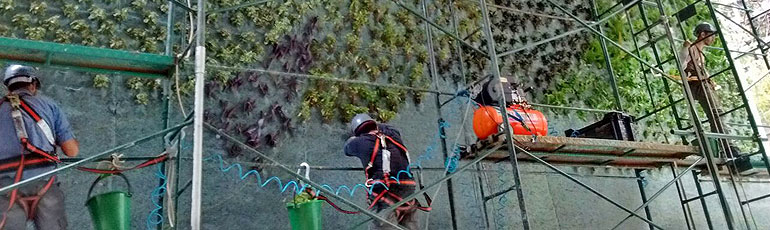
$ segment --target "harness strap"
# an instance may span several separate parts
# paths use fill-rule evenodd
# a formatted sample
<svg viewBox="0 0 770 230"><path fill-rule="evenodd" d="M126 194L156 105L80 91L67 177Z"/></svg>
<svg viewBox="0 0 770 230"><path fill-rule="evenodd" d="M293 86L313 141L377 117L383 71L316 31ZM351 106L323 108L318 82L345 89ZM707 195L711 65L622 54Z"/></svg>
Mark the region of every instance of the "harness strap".
<svg viewBox="0 0 770 230"><path fill-rule="evenodd" d="M45 135L51 145L54 145L52 133L50 128L44 120L20 98L20 96L16 94L10 94L5 97L11 104L12 109L11 113L15 129L20 142L24 149L30 152L38 154L49 159L50 161L59 163L61 161L55 155L55 153L49 153L44 151L29 143L28 139L29 137L26 128L24 124L24 120L21 115L21 111L25 111L38 125L38 127ZM25 155L24 151L22 151L22 155Z"/></svg>
<svg viewBox="0 0 770 230"><path fill-rule="evenodd" d="M385 135L384 136L384 137L391 141L394 144L405 152L405 153L408 152L407 148L389 136Z"/></svg>
<svg viewBox="0 0 770 230"><path fill-rule="evenodd" d="M382 201L389 205L392 205L401 200L404 200L399 196L389 192L386 190L379 193L372 192L375 197L371 202L367 209L371 209L378 203L376 202ZM420 200L415 199L405 204L401 207L398 207L397 210L399 212L408 210L412 208L423 211L428 212L432 210L431 205L433 200L425 193L423 193L427 203L427 206L422 206L419 201ZM338 211L345 214L359 214L359 211L354 211L346 210L341 208L326 197L322 195L319 195L315 197L319 200L323 200L334 208ZM386 195L393 197L391 198L387 198ZM395 198L395 201L391 200ZM410 181L413 183L415 181Z"/></svg>
<svg viewBox="0 0 770 230"><path fill-rule="evenodd" d="M370 210L377 202L382 201L391 206L396 203L404 199L403 198L391 192L388 192L388 190L385 190L378 194L373 192L372 194L376 196L374 200L372 200L372 204L370 206ZM396 210L405 211L414 208L423 211L428 212L432 210L431 205L433 200L425 193L423 193L424 197L426 198L427 206L422 206L418 200L414 199L406 203L401 206L396 208ZM390 198L383 196L387 194Z"/></svg>
<svg viewBox="0 0 770 230"><path fill-rule="evenodd" d="M57 163L61 161L53 154L48 153L40 149L29 143L26 128L20 111L22 110L35 120L39 127L43 132L48 140L53 146L53 139L50 128L44 120L22 100L20 99L19 95L14 94L10 94L4 98L10 101L12 110L11 114L16 132L22 147L21 155L18 162L16 172L14 179L14 184L18 183L22 178L25 165L25 155L29 152L37 154L49 161ZM33 213L32 217L34 217L34 213L40 197L46 193L53 183L55 177L53 175L45 187L38 192L37 196L34 196L29 199L23 199L22 206L27 212L28 218L30 218L29 213ZM17 199L22 200L21 198L17 197L18 193L18 188L14 188L10 194L9 204L0 221L0 229L3 229L7 220L7 213L11 210ZM28 204L25 202L32 202Z"/></svg>
<svg viewBox="0 0 770 230"><path fill-rule="evenodd" d="M390 173L390 166L389 168L390 160L390 152L384 153L387 149L387 145L385 140L388 140L402 150L407 159L408 163L411 163L408 152L408 149L403 145L391 137L387 135L380 133L376 133L377 140L375 140L375 145L371 154L370 160L365 169L366 178L371 179L368 171L374 164L377 154L380 150L381 146L383 151L383 159L382 157L383 165L383 170L384 174Z"/></svg>
<svg viewBox="0 0 770 230"><path fill-rule="evenodd" d="M24 165L27 167L31 166L44 165L50 165L51 161L46 158L42 157L33 157L35 158L27 159L25 160ZM15 172L16 167L17 168L21 165L20 161L14 158L13 160L7 161L3 161L0 165L0 172L9 171L7 170L14 169Z"/></svg>
<svg viewBox="0 0 770 230"><path fill-rule="evenodd" d="M61 161L58 157L53 154L51 154L40 149L29 143L27 139L25 138L21 139L21 143L24 148L33 153L35 153L42 156L46 158L50 161L53 162L60 163Z"/></svg>
<svg viewBox="0 0 770 230"><path fill-rule="evenodd" d="M7 218L7 214L12 208L15 202L17 197L18 187L12 190L10 194L9 202L8 206L2 216L2 220L0 220L0 229L4 229ZM19 182L21 179L23 173L25 154L22 154L20 158L20 166L17 168L15 177L14 178L14 184Z"/></svg>
<svg viewBox="0 0 770 230"><path fill-rule="evenodd" d="M391 152L387 149L387 145L384 137L380 135L379 140L381 142L382 148L381 152L382 152L381 162L381 166L384 178L388 178L391 171L391 161L390 163L391 157Z"/></svg>
<svg viewBox="0 0 770 230"><path fill-rule="evenodd" d="M406 180L408 179L400 180L392 180L386 177L385 179L381 180L370 180L366 181L366 186L371 186L377 184L383 184L387 186L389 186L393 184L406 185L417 185L417 182L413 180Z"/></svg>
<svg viewBox="0 0 770 230"><path fill-rule="evenodd" d="M46 121L26 103L23 99L19 98L19 103L22 110L26 113L35 121L37 126L41 130L48 141L51 145L55 145L55 138L54 138L52 130Z"/></svg>
<svg viewBox="0 0 770 230"><path fill-rule="evenodd" d="M20 197L19 200L20 206L27 212L27 217L30 221L34 219L36 215L36 210L38 206L39 202L42 198L52 186L54 184L55 176L52 176L43 188L40 189L36 195L27 197Z"/></svg>
<svg viewBox="0 0 770 230"><path fill-rule="evenodd" d="M361 212L357 211L353 211L345 210L341 208L331 201L326 197L321 195L315 197L320 200L323 200L334 208L338 211L343 213L346 214L357 214Z"/></svg>
<svg viewBox="0 0 770 230"><path fill-rule="evenodd" d="M389 136L386 135L385 137L402 150L403 150L405 156L407 160L408 164L411 164L411 160L408 149L405 146Z"/></svg>
<svg viewBox="0 0 770 230"><path fill-rule="evenodd" d="M370 177L369 172L368 172L373 166L375 159L380 147L380 143L379 141L375 141L375 145L373 149L373 151L371 155L370 160L365 169L364 170L365 175L368 180Z"/></svg>

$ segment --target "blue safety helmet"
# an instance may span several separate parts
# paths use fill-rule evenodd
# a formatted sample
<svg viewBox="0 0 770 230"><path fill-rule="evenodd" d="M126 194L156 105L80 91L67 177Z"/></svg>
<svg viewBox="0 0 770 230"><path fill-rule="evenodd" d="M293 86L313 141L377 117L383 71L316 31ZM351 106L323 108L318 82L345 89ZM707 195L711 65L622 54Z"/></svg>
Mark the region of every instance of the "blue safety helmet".
<svg viewBox="0 0 770 230"><path fill-rule="evenodd" d="M370 125L376 125L376 121L373 119L367 114L356 114L350 122L348 126L349 130L352 135L356 136L360 134L371 130L371 128L366 128Z"/></svg>

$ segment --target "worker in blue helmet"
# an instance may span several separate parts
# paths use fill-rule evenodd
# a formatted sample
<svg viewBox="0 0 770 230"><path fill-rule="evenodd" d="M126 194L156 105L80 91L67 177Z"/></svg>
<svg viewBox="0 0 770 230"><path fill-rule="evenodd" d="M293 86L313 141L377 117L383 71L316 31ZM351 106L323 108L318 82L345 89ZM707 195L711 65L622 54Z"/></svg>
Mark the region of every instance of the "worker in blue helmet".
<svg viewBox="0 0 770 230"><path fill-rule="evenodd" d="M399 131L389 125L377 122L366 114L357 114L351 121L348 128L351 136L345 144L344 151L347 156L353 156L359 158L364 168L365 184L370 192L369 199L369 208L376 212L391 223L396 223L409 229L419 229L417 210L429 211L431 201L429 197L425 196L427 207L422 207L416 198L400 206L393 211L385 213L383 210L413 193L418 185L409 169L410 165L409 153L402 140ZM389 224L375 221L370 225L370 229L391 229Z"/></svg>
<svg viewBox="0 0 770 230"><path fill-rule="evenodd" d="M704 54L704 49L708 46L713 44L717 37L717 31L715 27L709 23L703 22L694 27L693 34L696 38L695 42L686 41L679 53L680 59L680 63L684 71L683 75L686 77L694 99L699 103L709 120L710 131L714 133L728 133L728 128L722 121L720 116L724 111L722 107L721 101L716 95L716 91L722 88L711 79L706 66L706 58ZM738 149L733 146L725 139L719 139L722 151L721 157L731 158L738 157L740 154Z"/></svg>
<svg viewBox="0 0 770 230"><path fill-rule="evenodd" d="M36 68L20 65L11 65L6 68L3 81L8 93L0 102L0 186L4 187L45 173L55 168L60 161L56 153L57 146L66 156L75 157L79 151L79 145L74 136L67 118L54 101L38 94L41 84ZM51 177L29 183L14 189L9 193L0 195L0 210L2 214L0 221L0 228L5 230L26 229L28 220L33 221L37 229L44 230L66 229L67 225L64 202L64 195L53 175Z"/></svg>

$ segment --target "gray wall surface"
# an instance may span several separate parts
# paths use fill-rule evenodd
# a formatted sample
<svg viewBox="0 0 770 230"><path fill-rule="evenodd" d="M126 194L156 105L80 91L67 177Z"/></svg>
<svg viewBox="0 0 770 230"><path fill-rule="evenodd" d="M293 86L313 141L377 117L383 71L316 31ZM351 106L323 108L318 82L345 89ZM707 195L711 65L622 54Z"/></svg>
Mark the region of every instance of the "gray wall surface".
<svg viewBox="0 0 770 230"><path fill-rule="evenodd" d="M130 93L121 87L124 78L113 76L111 89L95 89L83 86L91 84L89 78L74 72L44 71L44 93L59 102L75 128L75 132L82 145L82 156L89 156L161 129L161 105L157 100L147 106L135 105ZM271 183L261 188L252 175L242 180L236 171L222 172L218 160L204 161L203 229L289 229L288 216L284 202L290 198L290 192L281 193L276 184ZM522 163L524 197L532 229L608 229L624 218L626 213L567 179L538 164ZM259 148L286 165L296 165L304 161L314 166L359 167L359 160L342 155L341 149L345 139L344 125L316 123L312 120L304 124L297 124L293 136L285 137L276 148ZM485 229L486 224L479 186L480 175L486 195L511 187L511 166L508 162L495 163L484 163L482 172L466 172L454 179L456 217L460 229ZM411 150L412 158L427 154L422 163L424 167L443 167L443 158L439 147L427 153L426 148L437 143L437 121L434 96L430 95L419 105L407 104L391 124L400 128L406 144ZM633 170L624 168L578 167L560 166L560 168L628 208L632 209L642 204ZM91 229L91 221L85 205L87 188L96 176L92 174L76 171L68 171L61 176L61 183L67 195L68 218L71 229ZM158 186L157 167L152 167L126 173L133 184L132 223L133 229L146 229L148 216L153 207L150 198L154 188ZM673 185L651 204L652 220L667 229L687 229L676 189ZM519 229L521 224L515 192L510 192L486 203L490 229ZM433 211L428 214L421 214L429 229L451 229L451 222L446 187L442 187L434 198ZM441 110L451 125L447 131L447 143L452 144L456 138L461 144L473 139L473 132L462 132L461 120L464 110L462 98ZM351 186L363 181L363 173L355 171L329 171L313 170L310 177L314 180L335 187L343 185ZM325 229L347 229L365 219L364 215L344 215L325 204L323 211L323 221ZM649 197L673 177L669 168L649 170L645 189ZM759 201L750 206L757 226L752 229L767 229L770 224L770 201ZM120 152L129 156L152 155L162 152L162 141L158 139ZM180 180L182 184L189 180L191 173L191 151L189 136L185 143ZM189 229L189 192L180 196L179 229ZM724 229L725 225L715 195L706 199L716 229ZM219 137L208 132L204 156L209 157L226 153L222 150ZM770 184L763 182L744 183L746 195L754 197L769 193ZM699 201L690 205L698 230L707 227ZM565 128L584 126L570 121L551 121L551 135L559 135ZM273 167L266 167L261 173L263 180L272 176L278 176L284 183L293 178ZM683 177L687 198L697 196L690 173ZM620 229L647 229L647 225L632 217ZM237 158L223 157L228 163L253 161L255 154L245 153ZM443 174L439 171L427 171L424 175L427 182L435 181ZM362 205L366 204L364 193L359 191L352 197L344 195ZM745 229L738 206L731 208L741 229ZM174 116L173 124L181 119L176 105L171 112ZM731 200L736 199L728 182L724 183ZM712 183L703 182L704 192L712 191Z"/></svg>

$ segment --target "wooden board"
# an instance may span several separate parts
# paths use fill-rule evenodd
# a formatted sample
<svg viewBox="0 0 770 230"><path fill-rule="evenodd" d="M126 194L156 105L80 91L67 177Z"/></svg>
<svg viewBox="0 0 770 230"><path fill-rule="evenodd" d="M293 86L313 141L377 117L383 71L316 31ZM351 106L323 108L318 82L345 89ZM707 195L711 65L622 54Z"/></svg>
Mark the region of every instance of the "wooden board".
<svg viewBox="0 0 770 230"><path fill-rule="evenodd" d="M529 152L551 163L577 165L588 165L603 166L607 165L646 168L655 167L672 162L682 160L689 156L699 155L699 149L695 146L676 145L640 142L614 140L598 139L543 136L533 140L532 136L522 135L514 135L516 146ZM495 145L504 144L502 135L498 135L478 142L470 149L475 149L466 158L474 158L476 154L485 149ZM496 161L508 159L507 145L505 145L486 159ZM518 149L517 158L525 161L533 159Z"/></svg>

